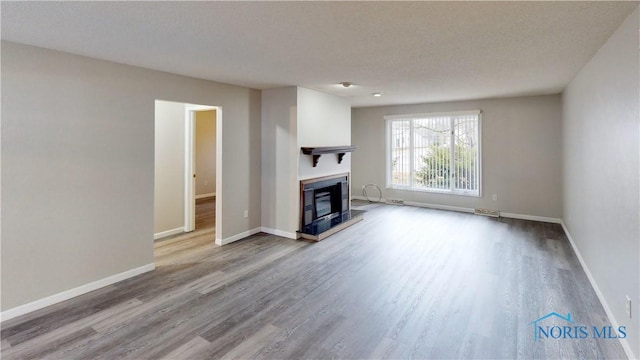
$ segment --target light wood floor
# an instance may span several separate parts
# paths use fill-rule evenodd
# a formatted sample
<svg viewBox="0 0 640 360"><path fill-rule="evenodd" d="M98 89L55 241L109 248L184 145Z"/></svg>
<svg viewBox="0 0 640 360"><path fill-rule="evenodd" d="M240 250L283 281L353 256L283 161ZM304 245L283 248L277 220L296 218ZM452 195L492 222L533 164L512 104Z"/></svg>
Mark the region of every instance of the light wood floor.
<svg viewBox="0 0 640 360"><path fill-rule="evenodd" d="M618 340L571 339L534 341L530 322L549 312L570 313L577 323L598 326L608 325L607 318L559 225L398 206L368 205L365 220L316 244L261 234L218 248L207 235L188 235L156 243L157 270L2 324L2 359L50 358L55 359L152 359L267 358L272 359L387 358L391 359L428 358L608 358L625 358Z"/></svg>
<svg viewBox="0 0 640 360"><path fill-rule="evenodd" d="M195 218L195 229L198 230L211 229L215 227L215 197L209 197L196 200Z"/></svg>

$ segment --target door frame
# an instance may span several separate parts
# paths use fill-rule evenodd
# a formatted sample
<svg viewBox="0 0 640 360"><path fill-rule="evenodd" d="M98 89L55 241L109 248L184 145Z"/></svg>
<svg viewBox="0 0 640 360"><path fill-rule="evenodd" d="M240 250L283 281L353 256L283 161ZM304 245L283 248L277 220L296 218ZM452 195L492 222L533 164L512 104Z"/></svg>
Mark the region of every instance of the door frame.
<svg viewBox="0 0 640 360"><path fill-rule="evenodd" d="M195 230L195 182L196 178L195 165L195 113L199 111L205 111L216 110L216 213L216 240L221 232L221 196L222 192L221 173L221 132L222 110L220 106L213 106L189 104L185 104L185 131L184 136L185 142L184 195L184 232L190 232Z"/></svg>

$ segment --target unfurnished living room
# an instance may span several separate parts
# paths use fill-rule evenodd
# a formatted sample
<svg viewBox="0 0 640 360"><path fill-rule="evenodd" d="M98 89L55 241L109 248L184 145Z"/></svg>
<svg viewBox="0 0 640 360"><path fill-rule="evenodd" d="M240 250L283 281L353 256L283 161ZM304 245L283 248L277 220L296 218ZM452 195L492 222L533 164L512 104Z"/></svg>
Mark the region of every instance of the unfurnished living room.
<svg viewBox="0 0 640 360"><path fill-rule="evenodd" d="M640 15L637 1L611 2L268 2L41 2L1 1L0 252L1 358L6 359L516 359L640 359Z"/></svg>

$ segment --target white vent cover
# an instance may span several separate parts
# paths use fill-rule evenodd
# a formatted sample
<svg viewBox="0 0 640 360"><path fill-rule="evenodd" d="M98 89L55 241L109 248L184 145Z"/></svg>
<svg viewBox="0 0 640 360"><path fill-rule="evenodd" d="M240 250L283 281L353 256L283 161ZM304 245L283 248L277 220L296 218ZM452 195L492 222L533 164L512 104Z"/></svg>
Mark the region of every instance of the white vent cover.
<svg viewBox="0 0 640 360"><path fill-rule="evenodd" d="M500 213L498 210L486 209L480 208L476 208L475 210L474 208L474 213L478 215L488 216L493 217L500 217Z"/></svg>

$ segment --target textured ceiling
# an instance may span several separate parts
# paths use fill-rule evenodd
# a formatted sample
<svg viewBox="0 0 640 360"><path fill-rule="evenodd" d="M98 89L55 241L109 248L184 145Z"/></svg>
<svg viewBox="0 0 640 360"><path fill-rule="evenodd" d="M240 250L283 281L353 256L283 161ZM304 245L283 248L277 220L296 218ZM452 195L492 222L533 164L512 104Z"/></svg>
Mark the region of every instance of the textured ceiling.
<svg viewBox="0 0 640 360"><path fill-rule="evenodd" d="M3 39L147 68L260 89L296 85L348 97L353 106L411 103L555 93L559 93L638 4L635 2L9 2L3 1L1 11L1 34ZM335 85L342 80L357 84L347 90ZM383 92L384 96L377 98L370 95L374 92Z"/></svg>

